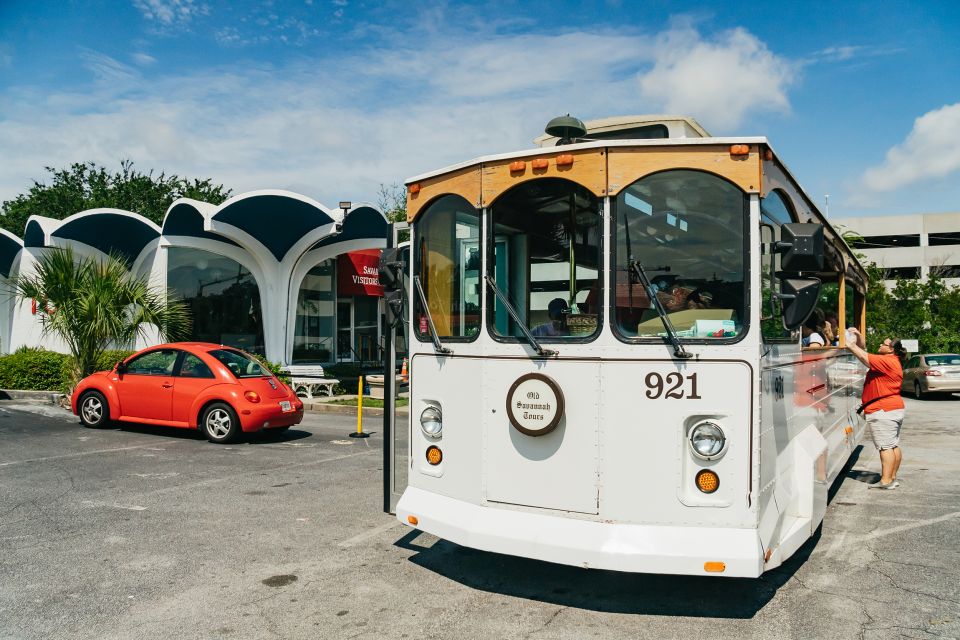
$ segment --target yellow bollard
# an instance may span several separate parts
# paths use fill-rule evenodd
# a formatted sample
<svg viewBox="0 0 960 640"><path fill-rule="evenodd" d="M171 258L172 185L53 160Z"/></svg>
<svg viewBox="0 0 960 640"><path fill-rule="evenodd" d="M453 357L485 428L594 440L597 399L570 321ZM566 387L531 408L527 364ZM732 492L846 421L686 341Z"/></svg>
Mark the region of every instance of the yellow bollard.
<svg viewBox="0 0 960 640"><path fill-rule="evenodd" d="M363 384L363 376L359 376L357 403L357 431L348 435L351 437L358 438L365 438L369 437L369 434L363 432L362 427Z"/></svg>

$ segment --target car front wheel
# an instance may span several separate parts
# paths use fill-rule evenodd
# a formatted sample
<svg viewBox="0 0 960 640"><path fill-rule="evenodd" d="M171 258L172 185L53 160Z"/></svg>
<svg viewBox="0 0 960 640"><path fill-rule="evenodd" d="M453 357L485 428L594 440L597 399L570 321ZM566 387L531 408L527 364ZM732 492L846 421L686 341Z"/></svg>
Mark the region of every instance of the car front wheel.
<svg viewBox="0 0 960 640"><path fill-rule="evenodd" d="M201 427L210 442L221 444L233 441L241 431L241 427L238 417L231 407L225 403L218 402L212 404L205 409L201 418Z"/></svg>
<svg viewBox="0 0 960 640"><path fill-rule="evenodd" d="M85 427L92 428L97 428L105 426L109 421L109 409L108 404L103 394L97 391L89 391L80 398L79 405L79 416Z"/></svg>

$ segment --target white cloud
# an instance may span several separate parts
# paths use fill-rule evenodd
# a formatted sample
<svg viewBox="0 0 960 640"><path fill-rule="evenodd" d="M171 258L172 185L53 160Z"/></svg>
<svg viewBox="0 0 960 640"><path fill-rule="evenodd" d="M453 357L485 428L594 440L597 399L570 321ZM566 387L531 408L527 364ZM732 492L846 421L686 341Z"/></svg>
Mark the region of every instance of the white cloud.
<svg viewBox="0 0 960 640"><path fill-rule="evenodd" d="M149 66L154 64L158 61L154 57L142 52L138 52L133 54L132 54L131 58L135 61L134 62L142 66Z"/></svg>
<svg viewBox="0 0 960 640"><path fill-rule="evenodd" d="M138 72L134 69L105 54L88 49L82 48L78 57L83 61L83 66L92 72L97 81L103 83L126 84L138 78Z"/></svg>
<svg viewBox="0 0 960 640"><path fill-rule="evenodd" d="M706 56L724 57L752 82L734 82L736 74L714 65L713 71L726 74L734 92L753 92L754 83L765 87L761 98L752 93L752 102L769 102L772 92L781 91L779 104L786 109L784 62L742 30L709 43L690 30L654 37L637 33L574 31L553 35L456 34L441 28L412 40L386 31L377 34L378 47L358 48L333 58L303 59L277 67L250 65L200 70L177 76L143 78L136 70L95 52L87 52L86 63L104 81L77 92L52 93L22 88L1 93L0 148L17 163L5 163L0 173L0 200L13 197L43 175L42 168L90 160L113 167L123 158L132 158L138 167L194 177L209 177L240 191L266 187L294 189L329 205L343 199L375 201L379 183L388 183L480 155L528 148L550 118L569 112L584 119L623 114L653 113L664 107L661 97L638 90L638 80L661 76L677 85L676 73ZM708 128L741 119L751 106L722 97L713 83L695 83L681 89L686 101L667 107L696 117ZM228 42L240 35L226 29L220 38ZM692 46L694 58L684 57L683 45Z"/></svg>
<svg viewBox="0 0 960 640"><path fill-rule="evenodd" d="M795 80L799 69L798 65L771 52L764 43L743 29L735 29L724 33L712 41L703 40L697 30L681 26L659 36L654 47L654 68L640 77L640 94L665 112L693 115L715 133L728 132L741 124L748 115L762 111L789 112L788 90Z"/></svg>
<svg viewBox="0 0 960 640"><path fill-rule="evenodd" d="M887 192L960 173L960 103L954 103L926 113L915 120L913 128L904 141L890 149L886 154L884 162L878 166L867 169L862 178L863 185L869 192Z"/></svg>
<svg viewBox="0 0 960 640"><path fill-rule="evenodd" d="M179 23L186 23L196 17L209 14L209 7L204 4L197 4L192 0L133 0L133 4L147 20L154 20L165 26L169 26Z"/></svg>

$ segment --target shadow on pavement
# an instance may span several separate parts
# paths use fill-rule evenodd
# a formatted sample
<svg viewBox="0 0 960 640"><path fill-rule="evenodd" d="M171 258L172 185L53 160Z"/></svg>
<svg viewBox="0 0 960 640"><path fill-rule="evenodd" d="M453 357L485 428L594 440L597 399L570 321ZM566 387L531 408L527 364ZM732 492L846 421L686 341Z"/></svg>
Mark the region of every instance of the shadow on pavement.
<svg viewBox="0 0 960 640"><path fill-rule="evenodd" d="M788 581L813 551L820 537L819 528L816 535L800 548L786 564L755 579L641 574L585 569L471 549L441 539L428 548L415 543L421 532L414 530L396 542L396 546L415 551L410 562L474 589L592 611L635 614L750 619L770 601L780 587Z"/></svg>
<svg viewBox="0 0 960 640"><path fill-rule="evenodd" d="M187 440L207 440L200 430L121 422L105 429L110 429L157 436ZM254 444L286 442L312 437L313 433L292 428L284 430L269 430L264 432L244 433L232 444Z"/></svg>

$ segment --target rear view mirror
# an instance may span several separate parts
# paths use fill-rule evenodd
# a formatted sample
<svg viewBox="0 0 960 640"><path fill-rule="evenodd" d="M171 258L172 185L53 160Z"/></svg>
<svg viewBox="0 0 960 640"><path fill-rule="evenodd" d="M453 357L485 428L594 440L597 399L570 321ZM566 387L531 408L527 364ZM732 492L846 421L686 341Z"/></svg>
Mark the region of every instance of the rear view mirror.
<svg viewBox="0 0 960 640"><path fill-rule="evenodd" d="M388 248L381 252L380 260L378 269L379 273L379 281L384 288L385 292L401 290L402 284L403 263L401 257L399 248Z"/></svg>
<svg viewBox="0 0 960 640"><path fill-rule="evenodd" d="M824 261L824 234L823 225L816 223L787 223L782 226L782 240L776 243L775 251L783 254L781 260L781 270L788 272L816 272L822 270Z"/></svg>
<svg viewBox="0 0 960 640"><path fill-rule="evenodd" d="M127 368L126 363L123 361L119 361L116 365L116 372L119 374L123 374L126 372Z"/></svg>
<svg viewBox="0 0 960 640"><path fill-rule="evenodd" d="M778 294L782 305L784 327L788 330L794 330L800 327L807 319L813 311L817 304L821 285L821 281L816 278L782 278L781 283L782 293Z"/></svg>

